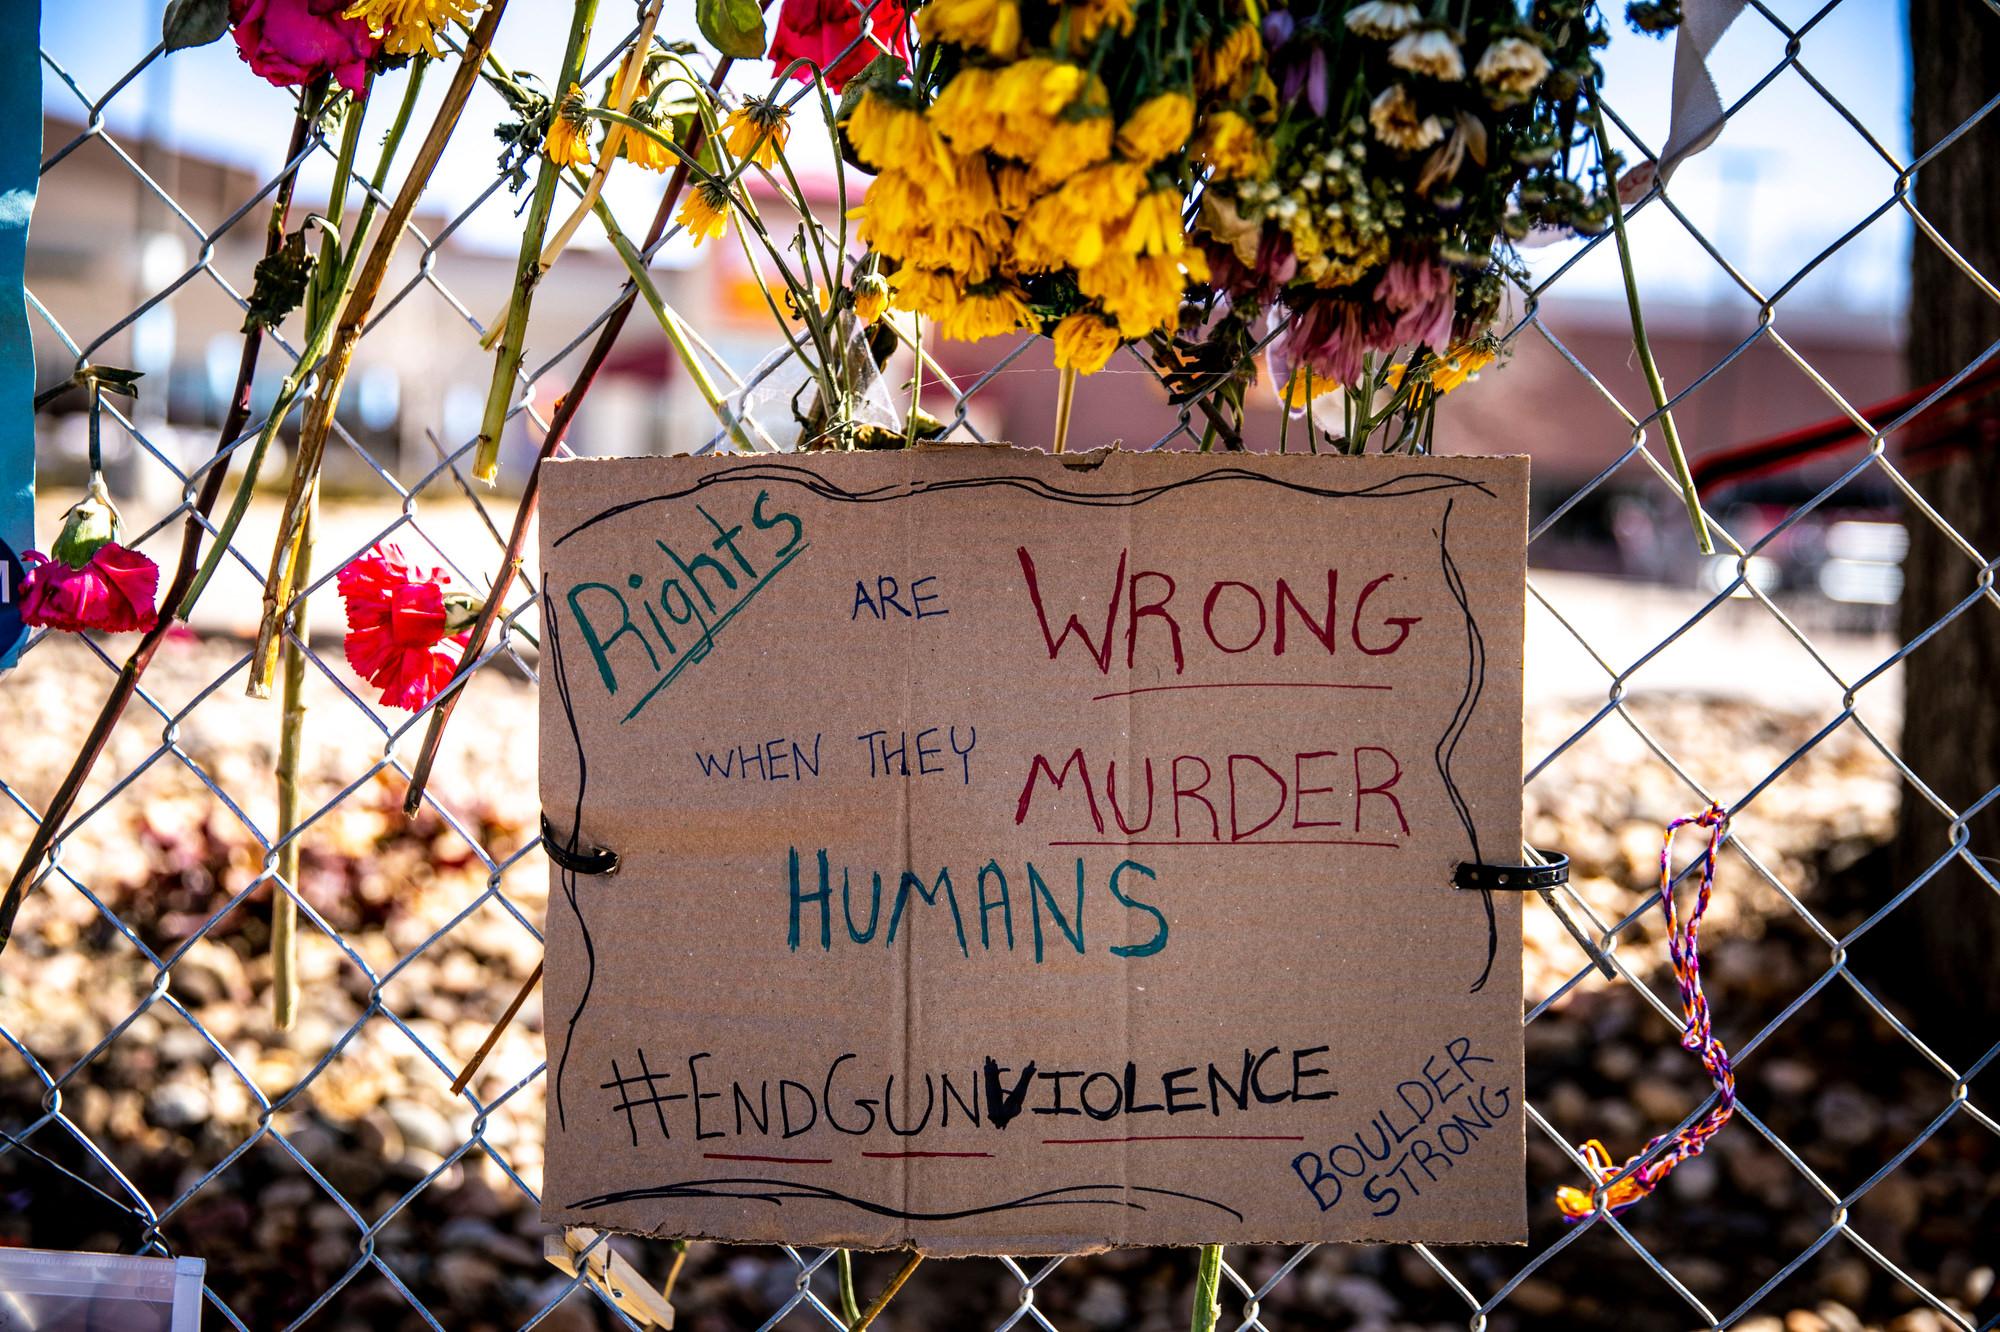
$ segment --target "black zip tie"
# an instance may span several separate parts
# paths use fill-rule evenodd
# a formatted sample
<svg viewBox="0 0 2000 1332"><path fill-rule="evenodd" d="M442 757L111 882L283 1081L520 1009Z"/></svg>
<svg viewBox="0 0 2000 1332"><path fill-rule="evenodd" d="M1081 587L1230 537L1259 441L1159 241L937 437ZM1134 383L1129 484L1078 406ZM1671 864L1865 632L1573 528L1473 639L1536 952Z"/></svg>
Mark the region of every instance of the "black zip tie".
<svg viewBox="0 0 2000 1332"><path fill-rule="evenodd" d="M1453 882L1456 889L1471 891L1546 891L1566 884L1569 880L1569 858L1562 853L1536 848L1536 854L1544 858L1545 864L1490 864L1475 862L1459 862L1454 873Z"/></svg>
<svg viewBox="0 0 2000 1332"><path fill-rule="evenodd" d="M541 816L541 828L546 855L559 867L573 873L594 876L608 876L616 873L621 860L615 851L598 848L583 849L564 845L557 836L545 813Z"/></svg>

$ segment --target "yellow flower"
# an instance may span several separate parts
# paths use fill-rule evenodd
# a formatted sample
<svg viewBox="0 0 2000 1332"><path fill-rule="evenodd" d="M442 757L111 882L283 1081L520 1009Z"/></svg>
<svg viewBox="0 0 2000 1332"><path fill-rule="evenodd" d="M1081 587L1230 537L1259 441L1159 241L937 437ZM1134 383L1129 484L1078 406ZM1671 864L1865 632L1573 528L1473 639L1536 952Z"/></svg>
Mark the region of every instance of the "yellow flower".
<svg viewBox="0 0 2000 1332"><path fill-rule="evenodd" d="M678 160L665 145L634 128L625 127L619 138L617 155L644 169L663 173L676 166ZM654 128L664 134L671 134L671 126L657 124Z"/></svg>
<svg viewBox="0 0 2000 1332"><path fill-rule="evenodd" d="M1034 157L1030 185L1037 191L1055 187L1081 171L1102 161L1110 155L1113 123L1109 115L1100 111L1065 117L1054 122Z"/></svg>
<svg viewBox="0 0 2000 1332"><path fill-rule="evenodd" d="M1076 99L1090 81L1087 71L1076 65L1034 56L1011 64L995 78L992 93L996 108L1002 115L1011 117L1032 116L1053 117Z"/></svg>
<svg viewBox="0 0 2000 1332"><path fill-rule="evenodd" d="M992 173L998 211L1008 220L1019 220L1027 211L1034 196L1030 183L1030 174L1028 168L1012 163L1001 163Z"/></svg>
<svg viewBox="0 0 2000 1332"><path fill-rule="evenodd" d="M1176 324L1186 280L1179 262L1164 256L1135 257L1116 250L1107 252L1099 262L1078 269L1078 288L1087 296L1095 297L1117 324L1122 336L1132 340Z"/></svg>
<svg viewBox="0 0 2000 1332"><path fill-rule="evenodd" d="M977 152L991 147L1000 130L1000 113L995 102L995 76L991 70L970 67L962 70L945 86L929 109L928 118L959 152Z"/></svg>
<svg viewBox="0 0 2000 1332"><path fill-rule="evenodd" d="M1037 321L1022 292L1009 283L989 284L985 290L967 290L957 303L940 317L940 328L945 336L962 341L973 341L1035 326Z"/></svg>
<svg viewBox="0 0 2000 1332"><path fill-rule="evenodd" d="M1021 26L1017 0L933 0L917 11L918 32L926 40L981 47L1003 60L1013 56L1020 42Z"/></svg>
<svg viewBox="0 0 2000 1332"><path fill-rule="evenodd" d="M1170 91L1157 94L1139 105L1117 130L1116 147L1121 156L1142 165L1150 165L1184 146L1192 130L1195 110L1193 100L1184 93Z"/></svg>
<svg viewBox="0 0 2000 1332"><path fill-rule="evenodd" d="M1310 401L1340 388L1339 382L1329 377L1314 375L1309 366L1300 365L1294 369L1281 394L1285 406L1291 411L1303 411ZM1399 365L1391 368L1391 374L1395 375L1403 368Z"/></svg>
<svg viewBox="0 0 2000 1332"><path fill-rule="evenodd" d="M582 167L591 163L588 121L581 115L582 93L579 85L571 84L567 95L555 109L544 137L544 150L550 159L559 166Z"/></svg>
<svg viewBox="0 0 2000 1332"><path fill-rule="evenodd" d="M1202 61L1202 82L1204 89L1212 91L1233 87L1241 73L1255 70L1263 61L1264 51L1258 26L1255 22L1245 22L1234 29Z"/></svg>
<svg viewBox="0 0 2000 1332"><path fill-rule="evenodd" d="M948 271L909 267L897 271L889 302L896 308L932 315L956 304L962 284L956 275Z"/></svg>
<svg viewBox="0 0 2000 1332"><path fill-rule="evenodd" d="M1059 190L1036 200L1027 210L1013 238L1015 260L1026 271L1045 271L1068 267L1082 268L1098 262L1106 252L1108 227L1117 228L1133 211L1145 179L1142 169L1129 163L1108 162L1081 171Z"/></svg>
<svg viewBox="0 0 2000 1332"><path fill-rule="evenodd" d="M1120 245L1127 253L1138 254L1179 256L1186 248L1180 209L1181 199L1178 191L1155 189L1140 198L1127 223Z"/></svg>
<svg viewBox="0 0 2000 1332"><path fill-rule="evenodd" d="M1069 22L1072 48L1095 41L1101 31L1108 27L1116 29L1120 34L1131 35L1135 25L1133 0L1074 0L1063 7L1063 15Z"/></svg>
<svg viewBox="0 0 2000 1332"><path fill-rule="evenodd" d="M689 190L676 219L686 229L697 248L705 239L721 237L725 232L729 218L731 203L727 188L711 181L702 181Z"/></svg>
<svg viewBox="0 0 2000 1332"><path fill-rule="evenodd" d="M864 325L873 325L881 316L889 302L892 290L889 281L878 272L870 272L856 280L852 294L852 305L856 318Z"/></svg>
<svg viewBox="0 0 2000 1332"><path fill-rule="evenodd" d="M1102 368L1121 343L1118 329L1098 314L1090 311L1079 311L1061 319L1051 336L1054 346L1054 363L1058 369L1074 369L1082 374L1094 374Z"/></svg>
<svg viewBox="0 0 2000 1332"><path fill-rule="evenodd" d="M872 91L865 95L847 122L847 135L862 160L879 169L895 168L917 174L932 170L948 181L953 175L953 157L940 134L919 111L898 104Z"/></svg>
<svg viewBox="0 0 2000 1332"><path fill-rule="evenodd" d="M775 169L789 135L789 112L774 100L751 97L729 114L723 125L727 133L726 146L730 154L741 160L747 160L767 169Z"/></svg>
<svg viewBox="0 0 2000 1332"><path fill-rule="evenodd" d="M1463 344L1451 350L1432 370L1431 383L1437 394L1447 394L1466 383L1495 359L1495 351L1488 343Z"/></svg>
<svg viewBox="0 0 2000 1332"><path fill-rule="evenodd" d="M1208 117L1195 146L1197 157L1223 179L1260 178L1269 172L1269 146L1260 138L1254 126L1238 112L1224 110Z"/></svg>
<svg viewBox="0 0 2000 1332"><path fill-rule="evenodd" d="M441 55L435 35L438 29L453 21L469 22L482 5L476 0L356 0L343 12L342 17L366 21L372 35L381 40L384 53L393 56L407 56L423 53L435 58Z"/></svg>

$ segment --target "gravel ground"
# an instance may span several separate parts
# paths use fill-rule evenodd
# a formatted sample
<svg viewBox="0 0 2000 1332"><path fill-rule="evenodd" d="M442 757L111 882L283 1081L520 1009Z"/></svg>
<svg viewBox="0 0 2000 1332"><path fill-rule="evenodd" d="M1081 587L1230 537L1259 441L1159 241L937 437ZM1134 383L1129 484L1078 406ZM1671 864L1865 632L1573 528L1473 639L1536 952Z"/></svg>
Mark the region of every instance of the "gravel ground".
<svg viewBox="0 0 2000 1332"><path fill-rule="evenodd" d="M290 1322L334 1282L346 1282L311 1326L338 1330L421 1326L398 1282L450 1327L512 1328L562 1290L525 1191L541 1177L541 1080L542 1038L538 995L504 1036L475 1086L496 1107L481 1120L447 1085L536 960L547 873L539 852L508 863L535 826L533 687L487 671L462 712L434 789L452 814L404 821L394 771L358 780L382 758L387 736L373 711L341 692L339 667L316 681L307 796L333 805L305 843L304 894L340 939L306 926L302 1018L280 1034L269 1017L268 894L250 890L264 859L246 825L269 829L275 711L243 699L234 675L163 743L156 714L123 725L83 807L124 783L65 849L62 863L104 906L57 882L33 899L0 966L0 1025L54 1077L96 1051L63 1091L60 1109L167 1218L160 1231L174 1251L205 1256L213 1289L254 1329ZM1835 976L1740 1064L1745 1105L1798 1156L1794 1163L1742 1120L1623 1222L1716 1315L1724 1317L1828 1232L1836 1210L1803 1170L1840 1196L1861 1186L1950 1105L1954 1090L1841 978ZM1578 892L1606 922L1634 911L1652 881L1661 822L1697 802L1647 740L1720 795L1735 797L1809 741L1830 716L1727 700L1635 695L1550 764L1528 788L1534 840L1573 854ZM2000 1140L1960 1113L1858 1199L1838 1234L1735 1325L1753 1332L1924 1332L1949 1326L1881 1265L1895 1263L1981 1325L2000 1314ZM1619 1155L1681 1120L1707 1090L1700 1068L1630 988L1592 976L1568 988L1527 1030L1530 1099L1565 1138L1601 1137ZM1895 773L1860 731L1845 725L1811 748L1736 821L1736 834L1836 938L1892 895L1871 854L1892 829ZM1829 969L1829 944L1740 856L1727 857L1704 942L1718 1033L1735 1048L1778 1016ZM1314 1251L1260 1308L1270 1328L1462 1329L1465 1304L1413 1250L1331 1246ZM1673 1332L1704 1322L1607 1227L1597 1226L1521 1282L1486 1324L1496 1332L1547 1325ZM129 1250L141 1233L133 1218L59 1172L123 1194L55 1123L0 1157L0 1243ZM1 779L38 807L66 765L112 672L86 644L44 643L0 689ZM1070 1262L1036 1290L1035 1305L1059 1327L1155 1329L1185 1326L1195 1260L1191 1251L1135 1250ZM794 1289L791 1261L771 1250L694 1245L674 1294L683 1330L755 1326ZM992 1327L1018 1306L1018 1282L996 1262L958 1261L921 1269L877 1327ZM1574 1170L1530 1127L1531 1249L1450 1249L1441 1258L1481 1298L1566 1233L1548 1197ZM176 713L243 651L237 643L184 636L168 644L146 682L160 708ZM1587 960L1550 911L1529 905L1527 988L1532 1002L1561 989ZM38 1117L42 1086L15 1047L0 1044L0 1127L15 1133ZM1545 756L1596 715L1592 705L1546 701L1532 709L1528 753ZM1656 919L1625 931L1620 958L1670 998ZM155 983L133 940L163 954L184 946L166 997L120 1028ZM559 1304L543 1328L611 1326L581 1293ZM30 825L11 801L0 814L0 858L12 865ZM1285 1250L1231 1250L1231 1262L1252 1282L1274 1273ZM668 1245L620 1241L643 1271L664 1273ZM864 1299L895 1267L892 1256L857 1259ZM1857 946L1849 967L1871 985L1874 962ZM233 810L207 791L201 774L242 802ZM492 1152L458 1149L475 1130ZM1993 1100L1990 1070L1970 1096ZM361 1226L378 1226L367 1264ZM1228 1292L1224 1327L1242 1315Z"/></svg>

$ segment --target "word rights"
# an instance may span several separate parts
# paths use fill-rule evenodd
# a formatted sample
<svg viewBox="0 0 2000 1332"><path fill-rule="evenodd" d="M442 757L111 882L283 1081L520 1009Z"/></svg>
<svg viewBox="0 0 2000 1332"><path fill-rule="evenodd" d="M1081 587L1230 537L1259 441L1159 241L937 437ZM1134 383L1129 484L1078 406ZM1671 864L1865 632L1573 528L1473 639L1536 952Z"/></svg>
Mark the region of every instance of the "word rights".
<svg viewBox="0 0 2000 1332"><path fill-rule="evenodd" d="M994 446L900 452L563 461L548 466L543 505L542 800L558 855L547 923L548 1152L545 1218L644 1234L967 1253L1058 1253L1134 1244L1335 1240L1506 1242L1525 1240L1519 899L1453 889L1459 861L1513 861L1519 852L1526 460L1095 453L1060 457ZM589 874L594 850L617 853L615 874Z"/></svg>

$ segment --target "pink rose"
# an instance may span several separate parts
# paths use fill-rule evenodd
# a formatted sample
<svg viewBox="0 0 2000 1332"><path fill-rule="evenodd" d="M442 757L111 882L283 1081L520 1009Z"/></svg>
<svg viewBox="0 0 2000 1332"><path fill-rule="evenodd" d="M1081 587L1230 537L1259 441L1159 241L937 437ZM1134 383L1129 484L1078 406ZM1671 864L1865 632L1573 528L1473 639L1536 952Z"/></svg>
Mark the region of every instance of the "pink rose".
<svg viewBox="0 0 2000 1332"><path fill-rule="evenodd" d="M230 11L239 53L255 73L278 87L298 87L330 73L348 91L359 94L365 86L366 64L381 48L365 21L341 16L353 0L231 0Z"/></svg>
<svg viewBox="0 0 2000 1332"><path fill-rule="evenodd" d="M109 541L98 548L83 568L77 569L32 550L25 555L27 570L21 588L21 614L27 625L74 631L126 632L151 630L157 623L156 601L159 567L147 556Z"/></svg>

